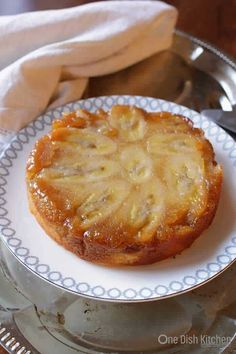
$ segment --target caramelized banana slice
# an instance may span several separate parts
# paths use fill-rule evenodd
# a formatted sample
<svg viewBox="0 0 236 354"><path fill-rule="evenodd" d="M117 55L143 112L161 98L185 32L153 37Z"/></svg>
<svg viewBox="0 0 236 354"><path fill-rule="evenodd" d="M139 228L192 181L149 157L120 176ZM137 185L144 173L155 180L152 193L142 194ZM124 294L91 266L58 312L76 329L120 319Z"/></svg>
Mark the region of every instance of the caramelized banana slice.
<svg viewBox="0 0 236 354"><path fill-rule="evenodd" d="M149 153L156 154L166 154L187 153L192 153L197 150L196 149L196 145L195 141L193 137L189 138L186 134L177 134L159 133L161 134L156 134L151 136L147 141L147 149Z"/></svg>
<svg viewBox="0 0 236 354"><path fill-rule="evenodd" d="M100 135L88 129L81 130L72 128L60 128L52 132L52 139L56 148L61 149L66 149L70 151L72 149L77 151L81 154L88 155L105 155L113 153L116 151L117 147L116 143L106 136Z"/></svg>
<svg viewBox="0 0 236 354"><path fill-rule="evenodd" d="M108 121L103 119L104 120L99 120L95 121L92 127L96 133L97 132L99 134L106 135L104 136L111 137L116 137L118 134L118 130L112 127L111 127Z"/></svg>
<svg viewBox="0 0 236 354"><path fill-rule="evenodd" d="M193 208L196 208L199 197L205 195L207 196L206 190L206 186L204 177L205 173L204 168L204 162L200 156L194 155L184 156L173 156L169 157L168 162L166 166L164 178L167 184L169 191L169 200L174 204L181 203L182 210L187 209L192 205ZM198 203L198 211L200 211L201 207Z"/></svg>
<svg viewBox="0 0 236 354"><path fill-rule="evenodd" d="M172 113L168 112L157 112L153 113L149 113L149 120L154 122L158 124L155 125L155 131L165 133L163 134L170 133L176 134L179 133L191 133L193 125L193 124L190 119L187 118L180 115L173 115Z"/></svg>
<svg viewBox="0 0 236 354"><path fill-rule="evenodd" d="M111 112L108 119L112 127L116 128L118 131L120 136L126 141L131 142L140 140L144 137L146 130L146 122L144 118L144 111L136 107L120 106L114 106L111 110Z"/></svg>
<svg viewBox="0 0 236 354"><path fill-rule="evenodd" d="M80 160L80 162L75 163L71 166L66 166L68 167L58 165L42 170L39 177L50 178L62 178L72 183L78 182L81 183L87 182L91 182L103 179L109 177L118 173L120 169L119 165L117 162L106 159L89 159L84 160Z"/></svg>
<svg viewBox="0 0 236 354"><path fill-rule="evenodd" d="M148 240L152 237L154 232L164 216L165 210L165 186L156 178L152 178L149 182L145 187L135 193L131 204L129 218L129 222L131 226L139 230L137 234L137 238L143 241Z"/></svg>
<svg viewBox="0 0 236 354"><path fill-rule="evenodd" d="M148 156L143 150L142 148L136 145L131 145L131 146L124 147L120 155L120 158L121 164L124 168L130 180L134 183L142 183L144 182L151 176L152 172L152 161Z"/></svg>
<svg viewBox="0 0 236 354"><path fill-rule="evenodd" d="M98 183L100 184L90 185L91 190L90 194L77 209L77 213L81 220L81 224L83 228L87 228L95 223L100 222L104 219L109 215L113 213L117 210L128 195L130 190L129 184L121 180L114 180L113 183L108 184Z"/></svg>

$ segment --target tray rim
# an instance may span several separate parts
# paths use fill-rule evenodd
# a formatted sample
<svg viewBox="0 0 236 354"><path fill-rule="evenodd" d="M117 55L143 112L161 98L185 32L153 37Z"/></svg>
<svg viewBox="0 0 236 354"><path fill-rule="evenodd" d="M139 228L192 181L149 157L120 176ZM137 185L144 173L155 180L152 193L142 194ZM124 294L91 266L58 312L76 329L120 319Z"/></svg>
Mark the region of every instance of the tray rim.
<svg viewBox="0 0 236 354"><path fill-rule="evenodd" d="M216 46L207 41L203 40L188 33L178 29L176 29L174 33L178 36L188 39L189 41L194 43L203 47L207 50L211 52L225 62L230 66L236 71L236 58L235 58L219 48L219 47Z"/></svg>

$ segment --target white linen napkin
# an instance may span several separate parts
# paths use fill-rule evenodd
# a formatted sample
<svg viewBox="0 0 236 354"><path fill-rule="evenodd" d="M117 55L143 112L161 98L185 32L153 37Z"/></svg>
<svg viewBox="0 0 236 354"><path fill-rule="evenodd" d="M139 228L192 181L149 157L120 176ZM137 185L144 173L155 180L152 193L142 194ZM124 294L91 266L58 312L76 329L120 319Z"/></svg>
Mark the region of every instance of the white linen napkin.
<svg viewBox="0 0 236 354"><path fill-rule="evenodd" d="M26 13L14 16L0 16L0 46L1 50L0 63L0 129L16 131L28 123L48 107L55 107L80 98L85 90L89 77L102 75L114 72L129 66L159 51L166 49L170 46L177 15L176 9L160 1L105 1L88 4L67 9Z"/></svg>

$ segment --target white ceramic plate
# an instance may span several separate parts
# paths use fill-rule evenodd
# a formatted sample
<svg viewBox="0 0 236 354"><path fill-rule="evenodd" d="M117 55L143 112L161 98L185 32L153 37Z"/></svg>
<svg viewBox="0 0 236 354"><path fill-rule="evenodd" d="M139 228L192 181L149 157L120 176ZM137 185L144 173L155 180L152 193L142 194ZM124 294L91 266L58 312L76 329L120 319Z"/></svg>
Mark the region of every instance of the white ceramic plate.
<svg viewBox="0 0 236 354"><path fill-rule="evenodd" d="M235 260L236 254L236 143L226 132L194 111L182 106L152 98L132 96L107 96L78 101L45 113L32 123L18 133L4 151L0 161L0 219L1 235L3 240L18 259L30 269L41 277L60 287L85 296L115 301L144 301L172 296L192 289L208 281L224 270ZM94 111L99 108L108 109L114 104L134 104L149 111L168 111L181 114L192 119L195 125L202 128L213 145L215 150L217 161L223 166L224 174L223 189L217 214L211 227L186 250L176 257L168 259L152 265L131 267L111 268L96 265L82 260L60 246L46 235L30 213L28 207L25 182L25 167L28 156L36 140L50 130L52 119L60 117L62 112L83 108Z"/></svg>

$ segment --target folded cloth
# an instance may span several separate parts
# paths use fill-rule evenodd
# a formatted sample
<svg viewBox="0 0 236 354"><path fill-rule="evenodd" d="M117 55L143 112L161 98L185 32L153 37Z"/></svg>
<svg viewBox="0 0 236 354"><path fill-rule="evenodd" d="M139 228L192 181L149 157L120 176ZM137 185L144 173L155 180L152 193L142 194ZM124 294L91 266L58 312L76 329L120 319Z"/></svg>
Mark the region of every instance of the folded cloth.
<svg viewBox="0 0 236 354"><path fill-rule="evenodd" d="M0 46L1 50L0 63L0 128L16 131L28 123L48 107L55 107L77 99L82 96L90 77L112 73L129 66L153 54L168 48L171 44L173 30L176 22L177 14L175 8L160 1L141 0L143 1L105 1L88 4L67 9L26 13L14 16L0 16Z"/></svg>

